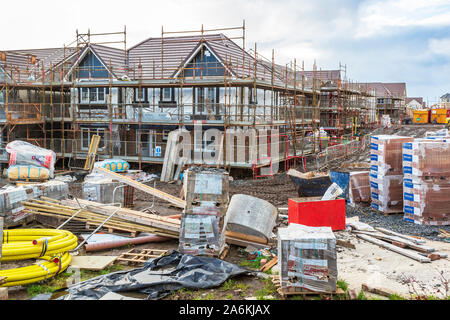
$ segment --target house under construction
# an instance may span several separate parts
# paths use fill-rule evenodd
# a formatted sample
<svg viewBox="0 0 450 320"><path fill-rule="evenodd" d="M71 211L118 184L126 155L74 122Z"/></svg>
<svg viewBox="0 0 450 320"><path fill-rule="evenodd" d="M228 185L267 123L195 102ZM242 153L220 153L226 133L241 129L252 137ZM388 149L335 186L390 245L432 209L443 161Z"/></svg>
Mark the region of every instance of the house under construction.
<svg viewBox="0 0 450 320"><path fill-rule="evenodd" d="M327 144L338 144L343 136L350 135L360 127L377 121L373 91L368 86L348 81L341 70L323 71L314 66L310 72L295 60L285 65L275 64L274 51L269 59L258 53L256 45L248 51L245 47L245 21L241 27L192 31L167 32L162 28L160 37L149 38L127 49L126 31L94 34L77 33L75 42L61 48L3 51L0 58L0 88L1 162L8 161L4 146L12 140L24 140L55 151L62 168L86 157L93 134L101 135L98 156L99 160L116 157L138 164L163 164L170 133L177 130L190 133L193 151L215 150L216 163L225 167L253 169L316 153L324 147L319 128L329 133ZM217 129L223 136L212 139L204 138L199 142L194 137L194 128L201 125L202 130ZM238 142L237 148L231 147L236 141L230 133L240 130L247 133L252 128L256 134ZM272 141L277 141L279 152L276 158L271 152ZM245 155L244 161L238 159L237 154ZM206 163L202 160L191 157L192 161ZM240 33L236 36L228 36L224 33Z"/></svg>

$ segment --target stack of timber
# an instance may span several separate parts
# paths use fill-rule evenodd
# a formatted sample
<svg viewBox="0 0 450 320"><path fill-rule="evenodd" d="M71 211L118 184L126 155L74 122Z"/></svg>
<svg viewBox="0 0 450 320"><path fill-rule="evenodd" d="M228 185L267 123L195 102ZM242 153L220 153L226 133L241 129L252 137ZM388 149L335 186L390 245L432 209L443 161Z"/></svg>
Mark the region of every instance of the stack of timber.
<svg viewBox="0 0 450 320"><path fill-rule="evenodd" d="M72 200L56 200L44 197L22 202L28 213L38 215L55 217L68 219L72 217L73 220L85 222L88 228L91 226L98 226L104 223L103 227L111 233L118 232L126 232L134 236L141 232L152 233L168 237L177 239L179 235L179 220L159 216L129 209L112 206L107 206L94 202L80 199ZM117 211L105 224L104 222L115 211ZM83 207L81 209L78 203Z"/></svg>
<svg viewBox="0 0 450 320"><path fill-rule="evenodd" d="M410 236L404 235L382 228L376 228L376 231L371 231L351 230L359 238L377 245L381 247L392 251L423 263L427 263L442 258L447 258L448 255L436 252L435 248L429 247L424 245L425 241Z"/></svg>

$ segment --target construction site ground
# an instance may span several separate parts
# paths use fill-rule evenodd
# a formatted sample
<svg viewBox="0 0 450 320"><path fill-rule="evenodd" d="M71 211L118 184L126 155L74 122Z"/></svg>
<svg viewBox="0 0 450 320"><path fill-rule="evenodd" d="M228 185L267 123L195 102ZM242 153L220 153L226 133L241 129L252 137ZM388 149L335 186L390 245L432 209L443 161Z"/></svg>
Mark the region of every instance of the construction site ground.
<svg viewBox="0 0 450 320"><path fill-rule="evenodd" d="M337 246L338 286L345 290L347 295L330 297L334 299L350 299L352 292L358 294L358 299L389 299L389 297L366 292L362 293L362 284L385 289L393 294L390 299L399 298L414 299L415 296L423 295L429 298L443 298L449 296L450 265L447 258L436 260L429 263L422 263L358 238L352 233L344 230L335 232L336 238L353 244L354 248ZM194 299L198 300L219 299L281 299L270 279L270 273L262 276L246 275L231 279L218 288L203 290L182 289L172 293L163 299ZM440 230L450 231L450 226L423 226L404 221L402 214L384 215L367 206L346 206L346 218L359 217L359 221L364 222L374 227L382 227L402 234L419 237L427 241L425 245L435 248L439 253L450 254L450 243L440 236ZM237 178L230 182L230 197L235 194L245 194L257 197L268 201L278 208L280 215L287 215L288 198L298 197L295 185L286 173L279 173L271 177L255 180L251 177ZM139 210L150 207L153 213L165 216L181 213L181 209L169 206L167 202L135 189L134 209ZM231 245L230 250L224 260L256 270L257 265L243 248ZM389 134L394 133L412 136L422 136L430 127L407 126L400 129L386 129L375 132ZM135 245L134 248L145 248L178 250L178 240L169 240L163 242ZM156 181L156 188L175 196L180 196L181 184ZM10 299L25 300L33 295L28 287L11 288L9 294ZM87 255L104 255L117 256L129 250L131 246L119 248L85 253ZM59 276L46 281L48 288L63 287L66 277ZM77 198L81 195L81 182L70 183L70 193ZM101 273L105 273L134 268L130 266L113 264ZM369 154L363 153L346 160L349 162L366 160ZM304 296L290 296L289 299L321 299L325 297L306 295ZM277 226L285 226L288 222L279 218ZM102 274L85 272L86 278ZM35 289L41 293L46 289L42 287ZM134 297L146 298L137 294L133 294Z"/></svg>

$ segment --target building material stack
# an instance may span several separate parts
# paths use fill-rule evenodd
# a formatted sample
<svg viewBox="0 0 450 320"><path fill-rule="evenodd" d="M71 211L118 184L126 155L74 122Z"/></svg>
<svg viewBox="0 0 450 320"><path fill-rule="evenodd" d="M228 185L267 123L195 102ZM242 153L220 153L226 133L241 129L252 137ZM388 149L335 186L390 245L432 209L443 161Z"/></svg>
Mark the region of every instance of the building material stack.
<svg viewBox="0 0 450 320"><path fill-rule="evenodd" d="M287 228L282 228L278 229L278 259L280 267L280 282L282 293L289 294L307 292L319 292L332 293L336 291L336 286L338 274L336 256L336 239L330 227L310 227L298 224L291 223Z"/></svg>
<svg viewBox="0 0 450 320"><path fill-rule="evenodd" d="M354 207L358 204L370 204L371 197L370 186L370 171L357 171L355 172L350 172L349 184L349 188L348 203L350 206Z"/></svg>
<svg viewBox="0 0 450 320"><path fill-rule="evenodd" d="M228 172L222 169L218 169L198 167L191 167L185 171L183 175L185 199L186 203L181 220L179 247L180 252L196 255L200 255L219 256L225 247L225 216L228 208L229 198L229 177Z"/></svg>
<svg viewBox="0 0 450 320"><path fill-rule="evenodd" d="M29 185L18 186L8 185L0 189L0 216L4 217L5 226L10 227L26 221L28 218L32 218L32 214L26 212L25 208L22 203L22 201L28 201L43 196L54 199L59 200L67 198L69 191L68 184L61 181L52 180L47 182Z"/></svg>
<svg viewBox="0 0 450 320"><path fill-rule="evenodd" d="M416 139L412 142L403 144L404 195L404 220L418 224L431 225L449 225L450 207L450 139L442 137L433 139Z"/></svg>
<svg viewBox="0 0 450 320"><path fill-rule="evenodd" d="M411 142L414 138L392 135L380 135L371 137L371 153L370 157L371 161L370 174L371 206L384 214L397 213L403 212L403 179L402 156L402 144L406 142Z"/></svg>

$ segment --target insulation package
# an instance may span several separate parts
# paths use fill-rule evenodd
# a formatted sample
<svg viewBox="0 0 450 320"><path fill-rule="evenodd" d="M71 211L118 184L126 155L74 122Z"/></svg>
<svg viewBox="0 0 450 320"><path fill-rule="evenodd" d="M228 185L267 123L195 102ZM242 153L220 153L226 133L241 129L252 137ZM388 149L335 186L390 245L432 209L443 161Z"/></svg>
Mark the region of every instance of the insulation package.
<svg viewBox="0 0 450 320"><path fill-rule="evenodd" d="M322 292L331 293L336 291L336 286L338 275L336 249L336 239L330 227L310 227L298 224L291 223L287 228L278 228L278 263L280 267L280 282L281 288L285 293L306 292Z"/></svg>
<svg viewBox="0 0 450 320"><path fill-rule="evenodd" d="M59 200L67 198L69 193L68 184L62 181L50 180L49 182L23 186L18 186L8 185L0 189L0 214L5 220L5 226L13 226L18 223L31 216L33 214L24 213L24 205L20 202L38 198L43 196Z"/></svg>
<svg viewBox="0 0 450 320"><path fill-rule="evenodd" d="M356 171L354 172L350 172L349 181L349 193L348 197L349 201L349 205L354 206L361 203L370 203L371 199L370 184L370 171Z"/></svg>
<svg viewBox="0 0 450 320"><path fill-rule="evenodd" d="M417 139L412 142L404 143L403 146L403 153L402 162L404 174L407 174L418 177L427 177L425 176L439 177L443 176L450 177L450 139L437 138L432 140L428 139Z"/></svg>
<svg viewBox="0 0 450 320"><path fill-rule="evenodd" d="M94 163L94 167L99 167L107 169L114 172L125 172L129 170L130 166L128 162L124 160L120 159L116 159L115 158L111 159L107 159L102 161L100 161Z"/></svg>
<svg viewBox="0 0 450 320"><path fill-rule="evenodd" d="M195 255L219 256L225 247L225 216L228 208L229 196L229 177L228 172L222 169L218 169L197 167L192 167L184 171L183 177L186 205L182 214L180 230L179 247L180 252Z"/></svg>
<svg viewBox="0 0 450 320"><path fill-rule="evenodd" d="M418 224L431 225L450 225L450 178L443 177L439 178L427 177L429 178L413 177L404 176L404 220Z"/></svg>
<svg viewBox="0 0 450 320"><path fill-rule="evenodd" d="M379 175L373 172L370 172L370 182L371 202L371 206L375 209L384 213L399 213L403 212L403 175L388 175L390 176Z"/></svg>
<svg viewBox="0 0 450 320"><path fill-rule="evenodd" d="M54 167L56 160L56 154L51 150L45 149L24 141L16 140L7 144L5 148L9 155L9 165L28 165L42 167L46 168L50 170L50 177L53 177Z"/></svg>
<svg viewBox="0 0 450 320"><path fill-rule="evenodd" d="M29 165L12 165L7 169L6 174L7 178L11 181L44 181L50 179L50 170L44 167L41 167Z"/></svg>
<svg viewBox="0 0 450 320"><path fill-rule="evenodd" d="M380 135L376 136L372 136L370 146L370 155L371 165L370 169L378 174L385 175L399 175L403 174L402 161L402 144L406 142L410 142L414 140L414 138L408 137L389 135Z"/></svg>

